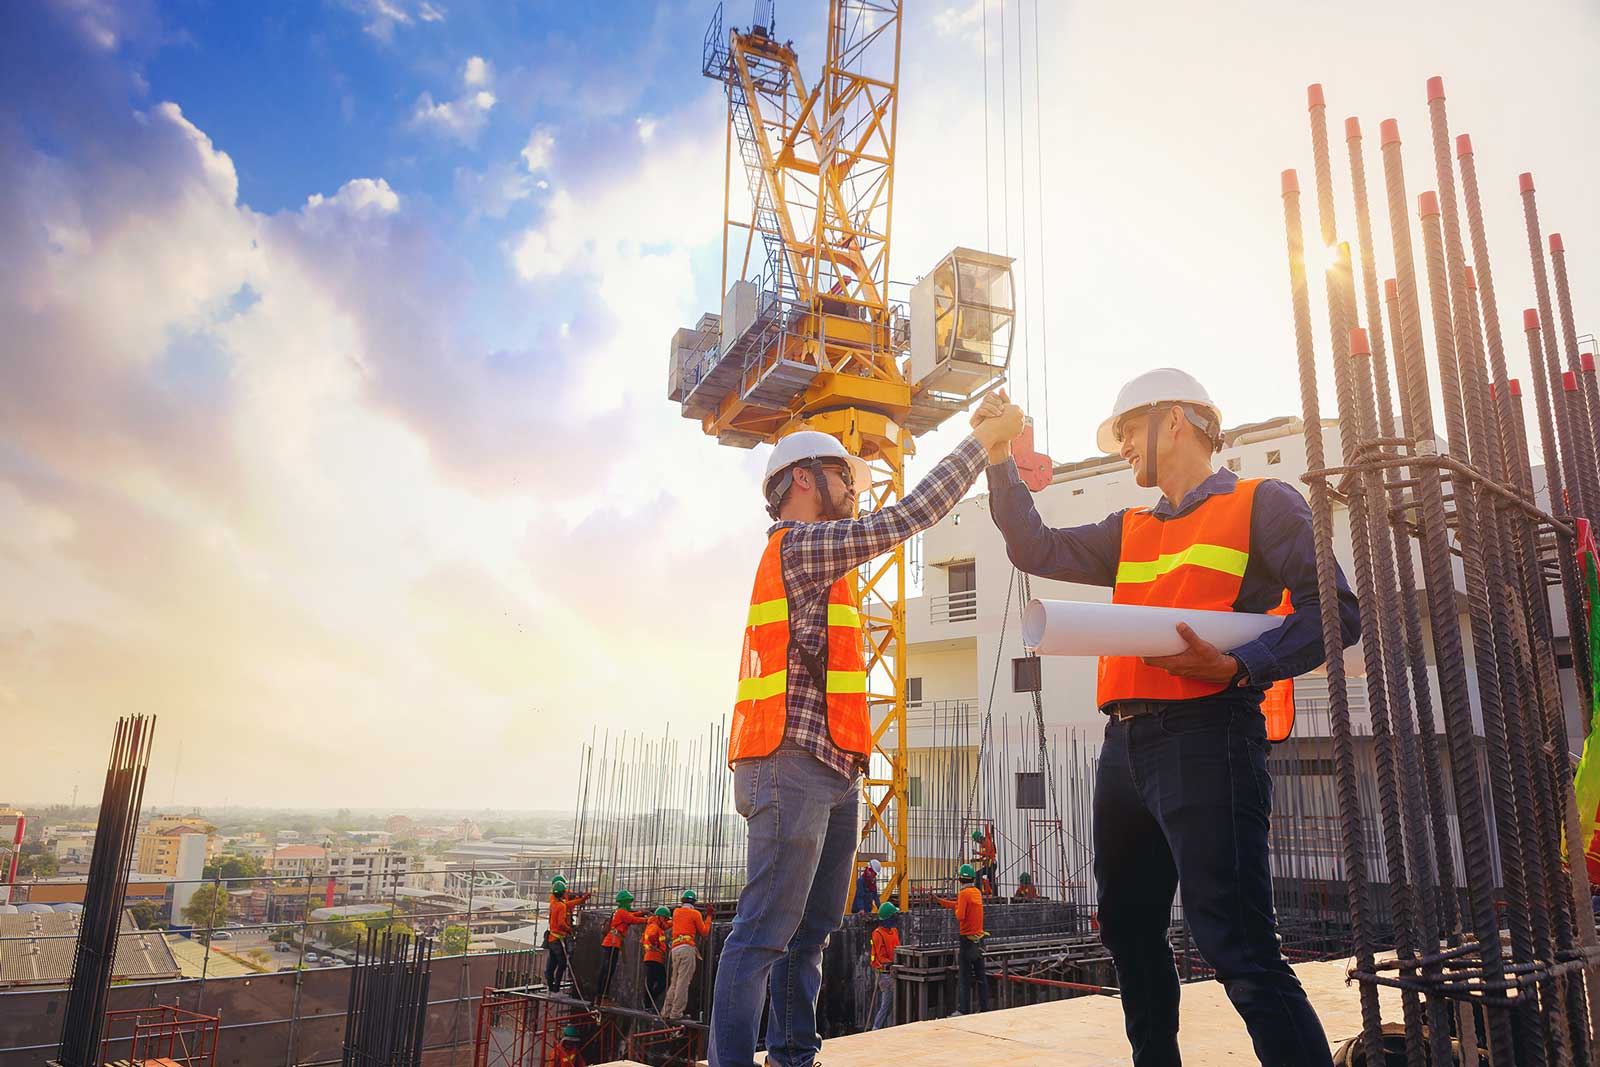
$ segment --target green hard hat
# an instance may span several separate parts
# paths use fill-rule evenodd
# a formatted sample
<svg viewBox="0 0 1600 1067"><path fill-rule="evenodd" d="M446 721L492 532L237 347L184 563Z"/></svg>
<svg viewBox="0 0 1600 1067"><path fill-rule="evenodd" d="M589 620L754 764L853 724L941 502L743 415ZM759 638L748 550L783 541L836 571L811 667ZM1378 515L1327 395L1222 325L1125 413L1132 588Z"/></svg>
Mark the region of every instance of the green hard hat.
<svg viewBox="0 0 1600 1067"><path fill-rule="evenodd" d="M899 909L891 902L886 901L881 904L878 910L878 915L881 920L888 920L893 918L899 914Z"/></svg>
<svg viewBox="0 0 1600 1067"><path fill-rule="evenodd" d="M975 869L972 864L962 864L958 872L960 879L965 880L973 880L976 874Z"/></svg>
<svg viewBox="0 0 1600 1067"><path fill-rule="evenodd" d="M624 907L629 904L634 900L634 896L629 890L621 890L616 894L615 899L617 904Z"/></svg>
<svg viewBox="0 0 1600 1067"><path fill-rule="evenodd" d="M665 906L659 906L654 913L657 917L670 918L672 914L671 909Z"/></svg>
<svg viewBox="0 0 1600 1067"><path fill-rule="evenodd" d="M695 903L697 899L696 891L689 889L682 894L681 900L685 903Z"/></svg>
<svg viewBox="0 0 1600 1067"><path fill-rule="evenodd" d="M565 888L567 884L565 877L563 875L557 874L552 878L552 888Z"/></svg>
<svg viewBox="0 0 1600 1067"><path fill-rule="evenodd" d="M1031 874L1027 872L1023 872L1019 874L1019 884L1024 885L1030 885L1032 882Z"/></svg>
<svg viewBox="0 0 1600 1067"><path fill-rule="evenodd" d="M563 1041L576 1041L581 1038L581 1034L578 1028L574 1025L566 1025L562 1032L562 1037Z"/></svg>
<svg viewBox="0 0 1600 1067"><path fill-rule="evenodd" d="M973 841L980 842L984 840L984 834L982 830L978 829L973 829L971 836Z"/></svg>

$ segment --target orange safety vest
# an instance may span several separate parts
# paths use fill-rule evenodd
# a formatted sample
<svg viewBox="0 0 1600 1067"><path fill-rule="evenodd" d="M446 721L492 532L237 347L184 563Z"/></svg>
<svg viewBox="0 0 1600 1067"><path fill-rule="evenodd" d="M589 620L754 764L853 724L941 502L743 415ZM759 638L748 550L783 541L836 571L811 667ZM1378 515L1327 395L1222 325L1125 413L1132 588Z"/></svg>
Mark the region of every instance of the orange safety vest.
<svg viewBox="0 0 1600 1067"><path fill-rule="evenodd" d="M1249 558L1253 498L1260 479L1239 480L1231 493L1215 494L1185 515L1160 520L1148 508L1130 509L1123 516L1120 556L1113 597L1113 603L1223 611L1234 611ZM1099 659L1097 702L1100 707L1122 700L1184 701L1212 695L1226 689L1226 684L1179 677L1144 663L1140 657L1118 656ZM1284 740L1292 729L1294 713L1292 681L1285 679L1270 687L1262 706L1271 740ZM1292 610L1287 591L1273 613L1286 615Z"/></svg>
<svg viewBox="0 0 1600 1067"><path fill-rule="evenodd" d="M602 947L620 948L626 938L628 927L648 922L648 918L638 917L629 909L618 907L611 918L608 930L602 941Z"/></svg>
<svg viewBox="0 0 1600 1067"><path fill-rule="evenodd" d="M578 1048L570 1048L565 1045L557 1045L555 1063L556 1067L584 1067Z"/></svg>
<svg viewBox="0 0 1600 1067"><path fill-rule="evenodd" d="M647 962L665 963L667 945L666 940L665 923L659 916L650 918L642 936L643 959Z"/></svg>
<svg viewBox="0 0 1600 1067"><path fill-rule="evenodd" d="M710 928L703 914L698 909L685 906L674 909L671 924L672 933L671 946L675 948L683 944L696 945L697 937L710 934Z"/></svg>
<svg viewBox="0 0 1600 1067"><path fill-rule="evenodd" d="M881 926L873 931L871 943L870 965L874 970L885 971L892 965L900 940L898 930Z"/></svg>
<svg viewBox="0 0 1600 1067"><path fill-rule="evenodd" d="M787 527L772 534L757 570L740 660L737 696L729 737L728 763L771 755L784 739L790 658L789 599L782 577L781 548ZM847 576L836 581L829 591L825 649L808 665L805 660L811 651L794 646L801 669L809 670L826 697L828 731L836 747L865 759L871 748L862 621L854 590Z"/></svg>

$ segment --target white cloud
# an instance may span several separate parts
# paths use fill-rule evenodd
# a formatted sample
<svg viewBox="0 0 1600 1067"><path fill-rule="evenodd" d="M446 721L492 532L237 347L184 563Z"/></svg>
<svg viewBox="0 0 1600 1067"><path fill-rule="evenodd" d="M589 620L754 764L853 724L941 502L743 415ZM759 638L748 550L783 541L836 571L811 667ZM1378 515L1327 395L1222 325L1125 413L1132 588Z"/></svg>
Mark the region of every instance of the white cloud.
<svg viewBox="0 0 1600 1067"><path fill-rule="evenodd" d="M641 142L646 143L651 141L656 131L658 123L656 119L641 116L635 119L636 134Z"/></svg>
<svg viewBox="0 0 1600 1067"><path fill-rule="evenodd" d="M487 60L479 56L472 56L466 62L463 74L463 81L468 86L485 86L489 84L492 74L491 67Z"/></svg>
<svg viewBox="0 0 1600 1067"><path fill-rule="evenodd" d="M496 102L494 94L486 90L478 90L463 95L453 100L436 103L431 94L425 91L418 98L414 107L411 122L414 127L454 139L467 145L475 142Z"/></svg>
<svg viewBox="0 0 1600 1067"><path fill-rule="evenodd" d="M331 199L326 199L320 194L310 194L306 206L306 214L309 219L318 209L335 208L351 215L385 215L394 213L399 209L400 200L398 195L383 178L373 179L361 178L347 181Z"/></svg>
<svg viewBox="0 0 1600 1067"><path fill-rule="evenodd" d="M538 127L531 132L528 141L520 153L527 170L531 173L548 168L555 146L555 139L553 134L548 128Z"/></svg>
<svg viewBox="0 0 1600 1067"><path fill-rule="evenodd" d="M508 162L492 165L482 173L463 168L457 170L455 177L455 189L458 196L476 214L496 219L504 218L513 205L531 196L537 183L517 163Z"/></svg>
<svg viewBox="0 0 1600 1067"><path fill-rule="evenodd" d="M363 30L378 40L388 43L393 40L396 27L412 25L419 21L425 23L435 23L444 21L444 11L426 0L415 4L408 0L345 0L347 6L363 18Z"/></svg>

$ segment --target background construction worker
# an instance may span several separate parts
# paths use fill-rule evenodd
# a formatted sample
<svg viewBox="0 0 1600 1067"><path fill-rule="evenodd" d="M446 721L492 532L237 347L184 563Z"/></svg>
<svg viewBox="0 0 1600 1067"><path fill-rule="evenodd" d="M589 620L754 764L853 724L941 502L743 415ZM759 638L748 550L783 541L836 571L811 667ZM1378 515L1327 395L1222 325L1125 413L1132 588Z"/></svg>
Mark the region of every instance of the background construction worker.
<svg viewBox="0 0 1600 1067"><path fill-rule="evenodd" d="M576 1025L567 1025L563 1029L560 1041L554 1059L555 1067L586 1067L580 1052L581 1033Z"/></svg>
<svg viewBox="0 0 1600 1067"><path fill-rule="evenodd" d="M997 849L994 839L992 823L988 823L985 829L976 829L972 831L972 839L976 855L977 883L980 891L988 895L996 895L998 870L997 859Z"/></svg>
<svg viewBox="0 0 1600 1067"><path fill-rule="evenodd" d="M607 999L629 926L646 924L650 917L649 911L631 911L634 895L625 889L618 892L615 897L616 907L610 920L607 931L602 941L602 963L597 985L597 1003Z"/></svg>
<svg viewBox="0 0 1600 1067"><path fill-rule="evenodd" d="M573 911L590 897L588 893L569 897L566 880L558 874L552 881L552 889L549 900L548 926L545 941L547 952L545 975L547 991L560 993L564 977L570 966L569 957L570 939L573 928Z"/></svg>
<svg viewBox="0 0 1600 1067"><path fill-rule="evenodd" d="M857 877L851 911L865 913L877 911L881 902L878 879L881 868L880 862L876 858L864 866Z"/></svg>
<svg viewBox="0 0 1600 1067"><path fill-rule="evenodd" d="M869 1029L876 1030L892 1025L895 997L894 958L900 943L898 924L899 909L891 902L883 902L877 909L879 923L872 933L869 961L875 976L875 993L876 1001Z"/></svg>
<svg viewBox="0 0 1600 1067"><path fill-rule="evenodd" d="M1014 896L1014 900L1023 901L1039 900L1039 893L1032 880L1031 873L1027 872L1021 872L1018 877L1018 889Z"/></svg>
<svg viewBox="0 0 1600 1067"><path fill-rule="evenodd" d="M981 1012L989 1009L986 971L981 941L988 936L984 928L984 896L976 886L976 869L970 864L963 864L957 873L962 886L955 899L935 898L938 904L955 910L958 926L958 1009L955 1015L970 1014L972 991L976 987Z"/></svg>
<svg viewBox="0 0 1600 1067"><path fill-rule="evenodd" d="M1238 648L1220 650L1180 624L1186 651L1162 658L1110 657L1100 660L1097 704L1108 717L1093 801L1095 860L1101 938L1114 958L1134 1061L1140 1067L1178 1063L1179 982L1166 934L1175 888L1196 943L1244 1020L1262 1063L1330 1064L1329 1044L1301 985L1281 955L1275 926L1268 849L1271 780L1267 770L1269 730L1281 739L1292 722L1292 696L1275 685L1324 662L1310 510L1298 490L1279 480L1243 480L1211 463L1223 444L1220 412L1200 383L1180 370L1160 368L1125 385L1097 436L1101 450L1117 452L1132 465L1138 485L1162 491L1155 506L1127 509L1094 524L1065 529L1045 528L1005 446L990 450L991 513L1017 568L1049 579L1113 587L1115 603L1259 612L1281 607L1286 590L1293 610L1279 627ZM1346 646L1359 638L1359 607L1340 574L1338 610Z"/></svg>
<svg viewBox="0 0 1600 1067"><path fill-rule="evenodd" d="M649 1010L658 1015L662 1013L668 981L666 962L668 949L668 930L673 910L663 906L657 908L642 932L642 945L646 993Z"/></svg>
<svg viewBox="0 0 1600 1067"><path fill-rule="evenodd" d="M986 450L1021 433L1022 411L991 394L979 405L974 433L941 460L903 501L855 519L857 496L871 487L868 466L829 435L813 431L794 432L776 443L761 487L773 524L757 572L743 648L729 747L736 809L748 822L748 869L732 930L719 956L708 1061L711 1067L752 1067L765 997L772 997L764 1043L771 1067L811 1067L821 1046L815 1015L824 945L842 920L860 829L858 780L872 748L864 632L849 573L945 516L984 469Z"/></svg>
<svg viewBox="0 0 1600 1067"><path fill-rule="evenodd" d="M686 1012L688 995L699 956L697 946L698 938L710 935L710 926L705 916L696 906L697 895L693 889L682 893L682 904L672 912L671 922L670 957L670 979L662 1014L665 1019L682 1018Z"/></svg>

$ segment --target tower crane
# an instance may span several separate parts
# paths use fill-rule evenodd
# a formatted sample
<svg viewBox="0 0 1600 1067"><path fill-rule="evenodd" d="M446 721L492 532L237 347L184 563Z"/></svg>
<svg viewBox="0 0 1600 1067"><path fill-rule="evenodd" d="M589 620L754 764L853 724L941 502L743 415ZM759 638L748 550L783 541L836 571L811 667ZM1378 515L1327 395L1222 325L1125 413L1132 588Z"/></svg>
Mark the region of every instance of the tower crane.
<svg viewBox="0 0 1600 1067"><path fill-rule="evenodd" d="M904 470L917 436L932 431L1002 381L1009 365L1014 311L1010 257L956 246L911 287L889 277L903 3L899 0L828 0L826 52L820 77L808 87L792 43L778 40L774 15L746 27L725 24L719 3L703 41L702 73L724 85L727 104L721 310L672 335L667 395L720 444L747 449L804 428L830 433L867 462L873 475L858 504L864 513L897 502L905 491ZM879 833L888 879L882 895L908 901L909 843L906 701L906 549L902 546L858 570L855 581L865 633L874 751L864 778L863 843ZM737 162L748 190L740 190L736 214L733 172Z"/></svg>

